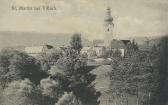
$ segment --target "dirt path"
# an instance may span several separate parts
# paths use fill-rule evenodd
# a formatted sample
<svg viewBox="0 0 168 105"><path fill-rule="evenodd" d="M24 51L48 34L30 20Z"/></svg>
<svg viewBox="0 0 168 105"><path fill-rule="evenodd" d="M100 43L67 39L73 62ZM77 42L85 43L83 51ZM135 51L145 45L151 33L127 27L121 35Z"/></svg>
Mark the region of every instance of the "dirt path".
<svg viewBox="0 0 168 105"><path fill-rule="evenodd" d="M111 65L102 65L94 69L91 73L95 74L96 75L96 79L94 83L96 83L95 88L102 93L103 92L108 90L109 88L110 83L110 79L108 75L111 70Z"/></svg>

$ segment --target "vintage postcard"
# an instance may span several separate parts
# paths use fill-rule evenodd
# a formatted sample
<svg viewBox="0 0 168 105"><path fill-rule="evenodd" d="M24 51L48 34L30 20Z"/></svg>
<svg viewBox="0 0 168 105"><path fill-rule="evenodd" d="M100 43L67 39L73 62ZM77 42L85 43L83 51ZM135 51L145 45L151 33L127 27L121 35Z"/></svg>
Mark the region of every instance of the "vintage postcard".
<svg viewBox="0 0 168 105"><path fill-rule="evenodd" d="M168 105L168 0L0 0L0 105Z"/></svg>

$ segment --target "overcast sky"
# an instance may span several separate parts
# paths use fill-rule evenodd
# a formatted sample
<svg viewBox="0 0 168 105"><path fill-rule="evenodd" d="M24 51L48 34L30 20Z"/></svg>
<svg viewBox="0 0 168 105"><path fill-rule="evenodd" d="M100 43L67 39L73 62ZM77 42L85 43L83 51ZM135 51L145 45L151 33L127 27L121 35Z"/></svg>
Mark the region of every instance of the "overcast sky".
<svg viewBox="0 0 168 105"><path fill-rule="evenodd" d="M0 0L0 31L28 31L56 33L67 33L80 32L86 37L90 39L103 38L104 34L104 29L103 25L104 19L106 12L106 7L110 7L112 11L112 15L114 19L114 33L115 37L148 36L157 36L161 35L168 34L168 0ZM45 5L55 6L58 10L48 11L15 11L11 10L11 6L40 6Z"/></svg>

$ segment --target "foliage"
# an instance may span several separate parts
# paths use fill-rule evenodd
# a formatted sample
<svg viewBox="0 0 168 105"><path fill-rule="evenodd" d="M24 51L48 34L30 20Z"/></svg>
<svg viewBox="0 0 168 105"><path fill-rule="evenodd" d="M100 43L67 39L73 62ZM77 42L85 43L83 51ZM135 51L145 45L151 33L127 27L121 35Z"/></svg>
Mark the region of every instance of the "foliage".
<svg viewBox="0 0 168 105"><path fill-rule="evenodd" d="M125 97L124 98L128 96L128 94L136 95L137 97L137 104L142 103L144 104L150 101L149 98L149 94L153 94L156 89L158 85L157 74L157 70L155 70L149 61L148 56L148 54L144 52L140 52L140 51L136 53L135 52L133 56L128 58L127 57L122 59L118 58L114 59L114 60L112 63L112 70L110 75L111 79L111 88L110 86L113 95L114 95L115 98L119 97L121 98ZM147 100L144 100L145 99Z"/></svg>
<svg viewBox="0 0 168 105"><path fill-rule="evenodd" d="M72 91L75 95L76 96L84 103L95 105L98 104L97 98L99 97L99 93L94 90L94 86L90 83L94 80L94 76L90 74L88 70L86 68L86 61L79 56L74 53L69 53L65 56L63 57L58 60L57 65L63 73L64 78L62 77L63 78L62 81L63 88L68 92ZM72 49L68 49L71 50L66 52L70 52L74 50Z"/></svg>
<svg viewBox="0 0 168 105"><path fill-rule="evenodd" d="M39 61L32 57L22 52L12 49L3 49L0 53L0 74L1 72L0 78L0 82L2 87L5 88L6 84L12 81L21 79L28 78L31 80L35 83L39 83L40 79L46 76L47 75L40 70L40 65Z"/></svg>
<svg viewBox="0 0 168 105"><path fill-rule="evenodd" d="M59 79L62 86L62 89L66 92L70 92L72 91L76 97L80 99L82 102L83 103L87 105L88 104L97 105L99 102L97 100L99 96L98 92L94 89L94 85L91 84L91 82L95 79L93 75L89 73L90 71L86 69L86 61L85 57L84 59L79 55L78 55L74 49L68 48L66 52L65 50L65 55L57 61L57 68L55 68L55 72L52 70L51 69L53 75L52 76L53 79L57 80Z"/></svg>
<svg viewBox="0 0 168 105"><path fill-rule="evenodd" d="M167 85L168 81L168 55L167 57L168 51L168 37L166 36L164 37L162 37L159 43L159 44L154 46L151 53L150 54L151 60L152 58L152 63L154 63L154 67L158 70L158 77L157 77L159 80L158 79L159 85L158 87L157 90L153 96L152 94L152 99L150 100L152 100L151 104L156 105L166 105L168 98L168 83Z"/></svg>
<svg viewBox="0 0 168 105"><path fill-rule="evenodd" d="M82 44L81 34L78 33L74 33L70 42L71 48L77 51L78 55L80 52L80 51L82 48L83 47Z"/></svg>
<svg viewBox="0 0 168 105"><path fill-rule="evenodd" d="M72 92L68 93L65 92L64 94L55 105L82 105L81 101L75 97L75 96Z"/></svg>
<svg viewBox="0 0 168 105"><path fill-rule="evenodd" d="M139 48L138 47L138 43L134 42L136 41L134 39L131 43L132 45L133 51L137 51Z"/></svg>
<svg viewBox="0 0 168 105"><path fill-rule="evenodd" d="M126 45L125 56L129 57L133 55L135 53L139 51L139 47L137 42L134 41L136 40L132 40L132 42L131 42Z"/></svg>
<svg viewBox="0 0 168 105"><path fill-rule="evenodd" d="M39 61L40 59L41 69L44 71L48 71L50 69L50 65L54 65L57 61L62 55L62 51L59 49L53 48L47 51L45 52L47 53L42 53L42 54L38 56Z"/></svg>
<svg viewBox="0 0 168 105"><path fill-rule="evenodd" d="M43 95L46 96L53 98L56 100L62 95L61 85L60 85L59 81L52 80L52 79L48 77L48 78L43 79L40 81L40 85L41 89Z"/></svg>
<svg viewBox="0 0 168 105"><path fill-rule="evenodd" d="M40 99L41 97L39 93L37 92L39 92L35 87L32 82L31 83L29 79L23 79L25 80L20 80L14 81L8 84L8 87L4 89L3 95L2 99L4 100L0 103L3 105L44 105L41 99Z"/></svg>

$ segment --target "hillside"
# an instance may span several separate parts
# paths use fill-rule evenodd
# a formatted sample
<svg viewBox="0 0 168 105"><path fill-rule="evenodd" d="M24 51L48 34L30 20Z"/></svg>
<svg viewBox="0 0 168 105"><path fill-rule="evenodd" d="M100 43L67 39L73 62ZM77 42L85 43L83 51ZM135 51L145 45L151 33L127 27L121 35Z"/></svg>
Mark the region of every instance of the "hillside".
<svg viewBox="0 0 168 105"><path fill-rule="evenodd" d="M37 45L48 44L52 45L56 47L64 45L66 46L69 45L70 37L71 39L72 34L58 33L49 33L33 32L23 32L7 31L2 31L4 32L0 32L0 49L4 48L5 47L22 46L30 46ZM136 42L138 42L140 48L144 48L146 45L146 43L144 41L147 39L144 37L132 37L130 38L126 38L131 40L135 39ZM150 42L150 46L153 46L153 44L157 44L159 42L160 38L156 37L151 37L149 38ZM92 42L83 37L82 40L84 46L88 46L91 45Z"/></svg>
<svg viewBox="0 0 168 105"><path fill-rule="evenodd" d="M4 48L4 47L21 46L30 46L37 45L48 44L58 47L56 46L60 46L65 45L65 46L69 45L69 41L70 41L72 35L71 34L55 33L57 34L48 33L32 32L13 32L9 31L11 32L0 32L0 49ZM91 43L90 41L84 38L82 38L83 45L86 46L90 45Z"/></svg>

